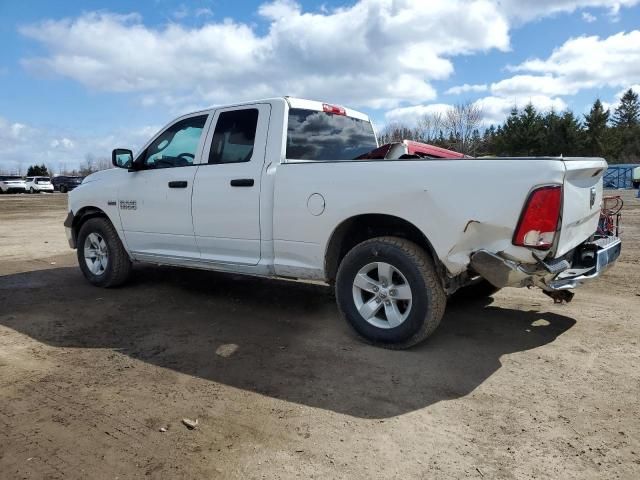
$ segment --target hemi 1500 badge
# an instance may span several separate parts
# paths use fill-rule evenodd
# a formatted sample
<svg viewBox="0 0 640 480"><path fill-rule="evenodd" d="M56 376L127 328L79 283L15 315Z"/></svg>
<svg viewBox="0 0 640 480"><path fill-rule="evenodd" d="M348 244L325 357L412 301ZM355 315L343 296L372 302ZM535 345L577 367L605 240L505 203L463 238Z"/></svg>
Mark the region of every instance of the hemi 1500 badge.
<svg viewBox="0 0 640 480"><path fill-rule="evenodd" d="M136 210L137 208L137 201L135 200L120 200L119 204L119 208L122 210Z"/></svg>

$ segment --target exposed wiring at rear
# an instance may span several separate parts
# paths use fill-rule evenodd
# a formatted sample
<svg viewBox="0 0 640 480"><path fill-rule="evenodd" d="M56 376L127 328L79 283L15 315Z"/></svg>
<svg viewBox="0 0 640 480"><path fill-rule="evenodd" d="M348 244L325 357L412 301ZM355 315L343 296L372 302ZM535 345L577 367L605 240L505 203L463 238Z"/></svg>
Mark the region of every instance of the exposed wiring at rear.
<svg viewBox="0 0 640 480"><path fill-rule="evenodd" d="M597 232L597 236L610 236L612 235L619 236L621 223L621 213L624 203L621 196L604 196L602 206Z"/></svg>

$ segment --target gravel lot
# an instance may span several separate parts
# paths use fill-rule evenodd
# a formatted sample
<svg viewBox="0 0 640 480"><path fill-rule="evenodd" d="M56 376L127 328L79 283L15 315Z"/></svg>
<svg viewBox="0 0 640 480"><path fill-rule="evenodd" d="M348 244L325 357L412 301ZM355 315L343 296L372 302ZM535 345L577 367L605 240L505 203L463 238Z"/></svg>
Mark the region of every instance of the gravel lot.
<svg viewBox="0 0 640 480"><path fill-rule="evenodd" d="M355 339L338 315L330 290L326 287L187 270L140 266L125 288L100 290L85 282L66 243L62 223L66 214L66 195L0 195L0 478L343 478L640 479L640 202L626 192L624 252L614 270L578 292L570 305L557 305L537 290L506 289L496 295L492 303L451 305L438 332L427 343L408 351L388 351L368 346ZM192 431L180 423L185 416L200 422Z"/></svg>

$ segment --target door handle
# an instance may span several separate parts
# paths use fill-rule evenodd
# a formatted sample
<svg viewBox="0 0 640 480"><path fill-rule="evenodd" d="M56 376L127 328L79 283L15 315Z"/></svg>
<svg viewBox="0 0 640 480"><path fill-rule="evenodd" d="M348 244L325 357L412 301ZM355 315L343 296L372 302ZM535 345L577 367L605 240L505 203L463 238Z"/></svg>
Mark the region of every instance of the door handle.
<svg viewBox="0 0 640 480"><path fill-rule="evenodd" d="M169 181L168 184L169 188L186 188L188 184L188 182L186 181Z"/></svg>
<svg viewBox="0 0 640 480"><path fill-rule="evenodd" d="M254 179L234 179L230 181L230 185L234 187L250 187L254 186Z"/></svg>

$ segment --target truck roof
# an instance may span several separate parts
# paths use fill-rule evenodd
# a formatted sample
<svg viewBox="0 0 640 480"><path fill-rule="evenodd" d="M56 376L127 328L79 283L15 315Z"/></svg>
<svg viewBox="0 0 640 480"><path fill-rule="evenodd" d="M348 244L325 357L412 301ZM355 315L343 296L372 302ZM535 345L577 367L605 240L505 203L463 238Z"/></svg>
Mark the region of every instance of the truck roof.
<svg viewBox="0 0 640 480"><path fill-rule="evenodd" d="M189 113L188 115L201 112L208 112L215 109L222 108L263 103L286 102L291 108L295 108L320 111L323 111L325 105L338 106L337 104L333 104L328 102L324 102L287 96L277 97L261 99L227 104L223 105L217 105L198 111ZM341 106L345 109L347 116L370 122L369 116L363 113L353 109Z"/></svg>

